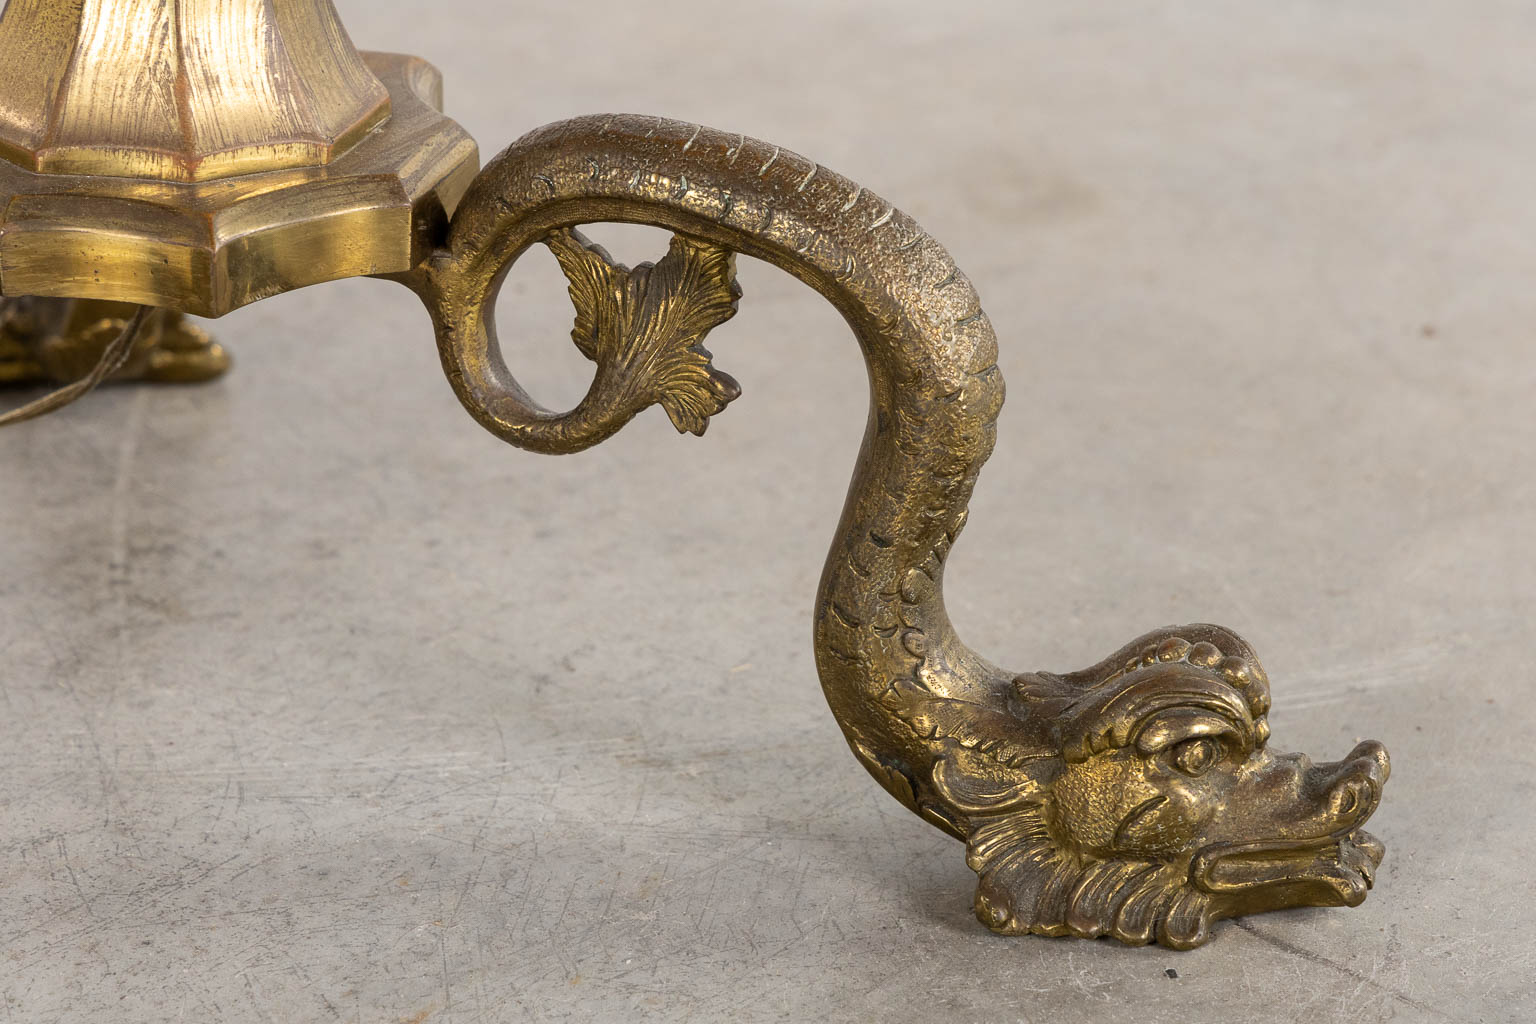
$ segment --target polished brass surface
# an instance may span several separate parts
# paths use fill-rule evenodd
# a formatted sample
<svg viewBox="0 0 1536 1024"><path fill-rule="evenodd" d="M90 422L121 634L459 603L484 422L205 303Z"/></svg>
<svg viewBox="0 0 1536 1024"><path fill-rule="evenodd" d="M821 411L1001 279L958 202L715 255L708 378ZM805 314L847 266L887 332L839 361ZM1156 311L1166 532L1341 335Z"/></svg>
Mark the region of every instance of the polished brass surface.
<svg viewBox="0 0 1536 1024"><path fill-rule="evenodd" d="M199 182L35 172L0 161L0 294L125 300L214 318L255 300L303 286L346 277L408 270L425 255L424 238L452 209L478 167L478 149L464 130L441 113L441 77L434 67L419 59L392 54L365 54L366 64L388 88L393 105L389 120L328 165L281 169Z"/></svg>
<svg viewBox="0 0 1536 1024"><path fill-rule="evenodd" d="M609 437L649 404L662 404L679 430L699 433L739 390L713 367L702 336L736 310L729 252L764 258L814 287L844 315L860 344L871 376L873 406L844 511L822 577L815 613L815 654L826 697L857 759L902 804L965 844L977 876L976 916L996 932L1098 937L1187 948L1206 942L1217 919L1283 907L1357 905L1370 889L1383 846L1359 828L1377 807L1390 764L1380 744L1362 743L1342 761L1321 765L1269 748L1269 681L1248 644L1220 626L1197 625L1150 632L1090 669L1069 674L1004 672L959 642L943 606L941 578L981 466L991 452L1004 393L993 330L974 290L944 248L892 204L813 161L751 138L653 117L605 116L562 122L533 132L492 160L463 198L441 249L403 280L430 310L448 380L467 409L488 431L522 448L555 454L579 451ZM568 277L577 311L573 340L597 365L590 391L574 409L561 414L537 406L509 373L495 332L494 299L507 269L530 245L552 247ZM653 267L620 268L573 230L596 220L651 224L677 233L667 257Z"/></svg>
<svg viewBox="0 0 1536 1024"><path fill-rule="evenodd" d="M329 163L389 115L390 94L354 49L329 0L9 0L0 16L0 156L36 172L194 181Z"/></svg>

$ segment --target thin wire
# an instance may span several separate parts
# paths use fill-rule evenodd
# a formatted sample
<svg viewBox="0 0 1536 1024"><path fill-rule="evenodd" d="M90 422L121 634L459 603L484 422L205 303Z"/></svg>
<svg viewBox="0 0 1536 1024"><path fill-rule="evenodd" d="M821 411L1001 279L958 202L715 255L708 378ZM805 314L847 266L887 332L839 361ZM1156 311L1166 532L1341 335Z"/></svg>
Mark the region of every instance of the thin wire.
<svg viewBox="0 0 1536 1024"><path fill-rule="evenodd" d="M0 414L0 428L48 414L70 404L87 394L122 367L127 360L152 308L141 305L118 335L104 349L96 364L86 376L8 412Z"/></svg>

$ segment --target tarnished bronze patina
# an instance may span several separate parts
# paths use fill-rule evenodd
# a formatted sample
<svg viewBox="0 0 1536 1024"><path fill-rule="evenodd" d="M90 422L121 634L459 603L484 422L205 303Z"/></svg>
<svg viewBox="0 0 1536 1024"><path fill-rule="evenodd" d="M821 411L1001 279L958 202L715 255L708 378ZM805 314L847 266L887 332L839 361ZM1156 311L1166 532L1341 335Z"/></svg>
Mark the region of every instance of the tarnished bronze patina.
<svg viewBox="0 0 1536 1024"><path fill-rule="evenodd" d="M755 256L788 271L821 293L844 315L863 351L871 377L872 413L816 600L814 650L827 699L857 758L889 793L929 822L963 841L979 882L974 903L979 920L997 932L1098 937L1187 948L1206 942L1217 919L1285 907L1356 905L1370 889L1383 847L1360 828L1379 803L1390 765L1380 744L1361 743L1342 761L1319 765L1269 747L1270 682L1247 643L1216 625L1173 626L1146 634L1091 668L1069 674L1005 672L960 643L943 609L944 561L964 525L976 477L992 449L1004 392L993 328L970 283L944 248L886 200L804 157L748 137L656 117L605 115L551 124L517 141L480 172L446 220L457 191L441 191L437 217L417 217L412 265L370 267L413 288L432 315L444 369L463 406L489 431L520 447L553 455L579 451L610 437L643 409L659 403L679 431L701 434L741 389L714 365L703 338L738 309L733 255ZM588 394L568 413L543 409L521 389L503 360L493 317L495 295L510 265L531 246L549 246L565 271L576 312L572 340L597 368ZM603 220L671 229L672 246L656 264L621 267L577 229ZM58 375L39 355L37 319L10 334L14 380ZM94 288L80 294L196 309L195 292L103 295ZM94 374L135 347L126 330L104 347ZM49 269L42 257L28 264L29 282ZM1 284L13 280L0 245Z"/></svg>
<svg viewBox="0 0 1536 1024"><path fill-rule="evenodd" d="M844 314L871 373L873 406L861 453L817 597L814 647L828 701L860 763L902 804L967 844L969 864L980 874L975 911L993 930L1199 946L1218 918L1289 906L1359 904L1371 885L1383 847L1359 828L1375 809L1389 770L1382 746L1362 743L1342 762L1320 765L1268 748L1269 682L1248 644L1220 627L1202 625L1156 630L1083 672L1014 674L995 667L959 642L944 610L941 583L946 556L964 524L972 488L992 447L1004 393L994 332L975 292L944 248L889 202L806 158L750 138L652 117L602 115L536 130L491 162L460 203L443 249L405 279L432 311L445 370L463 404L489 431L521 447L553 454L579 451L610 436L650 403L663 404L678 429L696 433L739 392L735 381L712 367L703 334L736 311L729 253L756 255L816 288ZM522 391L503 363L492 317L496 289L510 262L539 241L552 247L566 272L577 311L573 339L597 367L590 393L568 414L543 410ZM679 233L656 267L619 268L571 229L598 220L652 224Z"/></svg>

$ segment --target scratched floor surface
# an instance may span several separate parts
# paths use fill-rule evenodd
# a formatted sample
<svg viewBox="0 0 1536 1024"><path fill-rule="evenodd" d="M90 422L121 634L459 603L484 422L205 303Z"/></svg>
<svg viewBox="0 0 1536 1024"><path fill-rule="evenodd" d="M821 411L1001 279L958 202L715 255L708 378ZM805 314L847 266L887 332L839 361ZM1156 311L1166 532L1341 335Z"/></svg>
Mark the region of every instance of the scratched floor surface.
<svg viewBox="0 0 1536 1024"><path fill-rule="evenodd" d="M1392 750L1394 774L1374 829L1390 848L1374 894L1359 910L1298 911L1227 923L1197 952L992 936L973 921L961 848L905 813L856 767L823 704L810 656L810 601L863 424L863 369L835 313L780 272L744 264L742 312L709 345L746 391L701 440L677 437L658 410L594 453L556 461L504 448L464 416L441 379L424 314L403 288L357 280L267 300L215 325L238 359L228 380L195 390L112 388L59 415L0 434L0 1019L22 1022L921 1021L990 1022L1529 1021L1536 1001L1531 633L1536 614L1535 295L1536 21L1522 5L1412 2L1082 5L780 2L708 9L674 0L572 4L339 2L360 45L424 53L447 70L449 105L490 151L544 120L601 109L655 111L763 136L814 156L898 201L950 247L980 289L1002 341L1010 404L949 573L953 615L971 645L1015 669L1083 666L1144 629L1177 620L1227 622L1256 643L1274 679L1276 744L1334 758L1368 735ZM515 269L499 307L529 385L558 405L584 388L559 271L539 253ZM628 260L661 255L659 235L601 232Z"/></svg>

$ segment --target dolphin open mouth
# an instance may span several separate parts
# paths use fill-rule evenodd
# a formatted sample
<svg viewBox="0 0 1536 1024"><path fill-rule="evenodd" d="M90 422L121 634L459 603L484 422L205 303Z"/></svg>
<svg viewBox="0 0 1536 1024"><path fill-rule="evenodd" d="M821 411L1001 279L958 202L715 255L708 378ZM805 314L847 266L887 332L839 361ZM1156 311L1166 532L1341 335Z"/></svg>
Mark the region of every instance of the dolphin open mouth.
<svg viewBox="0 0 1536 1024"><path fill-rule="evenodd" d="M1302 840L1276 840L1237 844L1216 844L1205 848L1191 861L1191 883L1214 895L1235 895L1272 887L1278 896L1282 891L1304 888L1331 894L1327 901L1352 906L1360 904L1373 885L1376 871L1385 852L1382 843L1365 831L1357 828L1316 839Z"/></svg>

